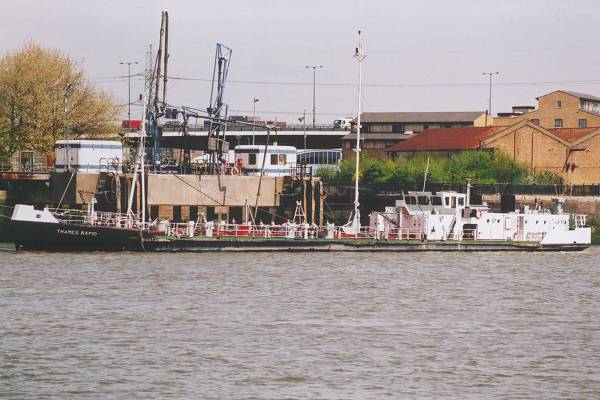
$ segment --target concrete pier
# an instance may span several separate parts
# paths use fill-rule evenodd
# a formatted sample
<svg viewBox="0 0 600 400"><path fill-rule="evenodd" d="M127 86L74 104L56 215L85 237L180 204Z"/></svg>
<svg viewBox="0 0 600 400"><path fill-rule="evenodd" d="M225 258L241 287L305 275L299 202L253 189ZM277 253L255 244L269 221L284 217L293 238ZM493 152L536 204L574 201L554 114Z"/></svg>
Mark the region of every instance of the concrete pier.
<svg viewBox="0 0 600 400"><path fill-rule="evenodd" d="M8 225L10 214L11 216L10 210L4 207L0 207L0 242L10 241L10 235L8 231ZM0 190L0 206L4 206L6 203L7 195L7 191Z"/></svg>

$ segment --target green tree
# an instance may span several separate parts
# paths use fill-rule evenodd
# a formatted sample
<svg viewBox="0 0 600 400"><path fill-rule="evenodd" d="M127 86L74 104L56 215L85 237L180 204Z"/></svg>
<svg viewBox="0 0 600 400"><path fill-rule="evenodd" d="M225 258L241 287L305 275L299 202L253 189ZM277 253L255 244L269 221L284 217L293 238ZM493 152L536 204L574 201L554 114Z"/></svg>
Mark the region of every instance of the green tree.
<svg viewBox="0 0 600 400"><path fill-rule="evenodd" d="M75 138L84 134L88 137L115 134L118 129L117 119L121 109L110 95L103 91L97 89L86 78L84 73L73 60L58 50L44 48L32 42L13 52L9 52L0 59L0 155L10 155L19 149L34 150L46 153L51 153L55 141L63 137L65 124L70 138ZM67 94L66 112L64 99Z"/></svg>

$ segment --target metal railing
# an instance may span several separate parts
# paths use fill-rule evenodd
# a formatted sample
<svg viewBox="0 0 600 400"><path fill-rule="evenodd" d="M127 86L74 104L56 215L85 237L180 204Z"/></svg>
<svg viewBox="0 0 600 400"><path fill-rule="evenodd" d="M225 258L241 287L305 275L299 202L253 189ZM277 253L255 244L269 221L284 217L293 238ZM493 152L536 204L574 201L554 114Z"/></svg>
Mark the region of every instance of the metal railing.
<svg viewBox="0 0 600 400"><path fill-rule="evenodd" d="M302 131L306 130L307 132L322 131L329 131L350 132L350 128L346 128L336 127L332 124L315 124L317 125L308 124L305 126L301 124L286 124L285 125L281 124L275 128L279 131ZM252 125L229 123L227 127L227 132L239 132L241 131L249 133L253 131ZM188 130L194 132L208 132L209 130L208 126L201 124L188 124ZM162 126L163 132L178 132L183 130L181 125L173 125L169 126ZM254 132L266 132L267 128L259 126L254 127ZM122 132L138 132L139 129L122 128Z"/></svg>
<svg viewBox="0 0 600 400"><path fill-rule="evenodd" d="M350 233L342 226L323 226L292 224L274 225L263 225L208 223L194 223L192 227L187 223L171 223L163 231L150 231L156 234L161 234L172 237L193 237L236 238L263 239L271 239L275 238L288 239L353 239L390 240L421 240L425 239L425 233L422 229L414 228L404 228L390 229L380 233L373 227L366 226L360 227L359 231Z"/></svg>
<svg viewBox="0 0 600 400"><path fill-rule="evenodd" d="M57 220L61 223L76 225L84 225L99 226L119 228L140 228L144 229L148 228L149 223L142 223L139 219L134 216L120 213L95 211L92 214L85 210L71 209L63 209L52 208L48 209Z"/></svg>
<svg viewBox="0 0 600 400"><path fill-rule="evenodd" d="M38 163L23 164L17 163L0 163L0 171L5 173L9 172L18 173L50 173L54 171L54 166L49 166L45 163Z"/></svg>

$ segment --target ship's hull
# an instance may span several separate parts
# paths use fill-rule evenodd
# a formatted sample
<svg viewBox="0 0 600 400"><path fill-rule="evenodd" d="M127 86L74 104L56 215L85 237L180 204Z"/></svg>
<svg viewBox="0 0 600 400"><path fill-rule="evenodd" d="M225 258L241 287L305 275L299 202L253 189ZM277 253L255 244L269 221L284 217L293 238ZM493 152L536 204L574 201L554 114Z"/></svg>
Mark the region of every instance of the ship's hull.
<svg viewBox="0 0 600 400"><path fill-rule="evenodd" d="M538 242L488 241L484 240L442 241L390 240L356 239L291 239L235 238L187 238L183 239L156 239L145 243L146 251L167 252L298 252L410 252L429 251L446 252L455 251L470 252L493 251L579 251L588 248L588 244L543 245Z"/></svg>
<svg viewBox="0 0 600 400"><path fill-rule="evenodd" d="M143 242L148 239L148 235L143 235L140 230L99 226L88 226L60 223L52 223L12 220L16 250L51 251L136 251L143 250Z"/></svg>
<svg viewBox="0 0 600 400"><path fill-rule="evenodd" d="M535 242L498 241L484 240L442 241L396 240L377 240L364 238L354 239L296 239L274 238L177 238L155 237L140 230L99 226L79 225L25 221L12 221L16 250L43 251L121 251L182 252L325 252L377 252L460 251L466 252L483 251L574 251L583 250L590 245L574 243L561 245L545 245Z"/></svg>

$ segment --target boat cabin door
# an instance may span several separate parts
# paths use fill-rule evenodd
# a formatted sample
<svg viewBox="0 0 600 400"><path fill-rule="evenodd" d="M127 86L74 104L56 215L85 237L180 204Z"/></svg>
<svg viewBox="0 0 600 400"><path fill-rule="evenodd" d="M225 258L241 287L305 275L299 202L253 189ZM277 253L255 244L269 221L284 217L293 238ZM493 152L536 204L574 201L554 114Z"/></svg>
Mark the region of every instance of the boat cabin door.
<svg viewBox="0 0 600 400"><path fill-rule="evenodd" d="M525 220L525 216L523 215L519 215L517 218L517 235L516 240L523 240L524 236L524 230Z"/></svg>

